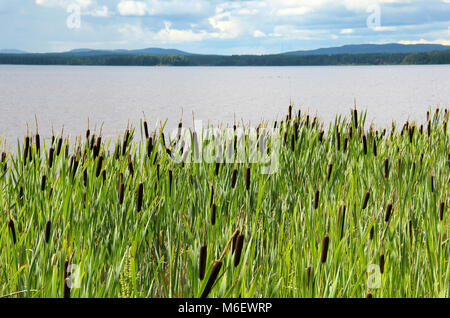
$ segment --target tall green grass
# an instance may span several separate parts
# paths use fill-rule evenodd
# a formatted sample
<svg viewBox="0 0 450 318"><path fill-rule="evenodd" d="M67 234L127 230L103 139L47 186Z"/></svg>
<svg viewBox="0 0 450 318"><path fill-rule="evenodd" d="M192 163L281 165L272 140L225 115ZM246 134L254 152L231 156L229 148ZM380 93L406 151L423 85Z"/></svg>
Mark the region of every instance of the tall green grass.
<svg viewBox="0 0 450 318"><path fill-rule="evenodd" d="M429 113L429 121L421 125L406 123L401 130L389 127L381 131L366 127L366 114L354 111L349 118L338 117L326 128L320 120L301 113L294 115L290 106L288 117L276 126L283 139L279 153L279 170L273 174L261 174L261 164L174 163L169 155L175 142L155 131L149 136L147 122L138 138L135 129L130 129L114 144L89 135L71 142L63 136L54 136L51 141L41 140L38 149L33 134L17 145L17 151L3 153L0 170L0 296L19 297L197 297L203 296L216 261L222 261L207 295L213 297L363 297L369 294L375 297L450 297L450 263L449 225L450 137L447 128L449 113L437 110ZM369 288L369 264L384 265L379 288ZM69 265L77 266L78 278L65 272ZM68 279L78 288L67 288Z"/></svg>

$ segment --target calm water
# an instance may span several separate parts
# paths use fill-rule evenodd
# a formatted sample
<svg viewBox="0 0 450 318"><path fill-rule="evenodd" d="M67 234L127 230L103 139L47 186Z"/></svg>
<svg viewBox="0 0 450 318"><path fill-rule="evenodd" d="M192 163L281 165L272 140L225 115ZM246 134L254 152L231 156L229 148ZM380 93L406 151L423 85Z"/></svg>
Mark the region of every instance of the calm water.
<svg viewBox="0 0 450 318"><path fill-rule="evenodd" d="M221 123L232 123L234 119L255 125L262 119L273 120L285 115L290 99L304 110L317 115L327 122L333 120L336 114L348 114L356 99L359 109L368 111L367 120L379 126L389 126L392 120L403 121L407 119L421 121L425 118L426 110L439 104L443 107L450 105L450 65L442 66L366 66L321 67L103 67L55 66L10 66L0 65L0 135L5 134L8 144L15 147L17 138L24 138L27 122L31 130L35 131L34 114L38 119L40 136L50 137L52 125L57 133L64 124L64 131L74 136L84 135L89 117L92 131L95 124L99 127L103 122L103 136L110 137L122 133L128 122L137 128L143 111L152 125L161 120L169 119L168 128L175 127L183 109L183 121L192 127L192 111L196 118L214 124Z"/></svg>

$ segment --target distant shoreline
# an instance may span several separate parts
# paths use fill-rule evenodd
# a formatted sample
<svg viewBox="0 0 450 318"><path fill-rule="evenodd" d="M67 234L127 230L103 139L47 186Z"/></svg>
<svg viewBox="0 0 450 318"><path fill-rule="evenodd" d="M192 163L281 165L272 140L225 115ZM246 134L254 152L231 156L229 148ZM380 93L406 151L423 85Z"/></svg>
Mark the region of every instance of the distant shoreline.
<svg viewBox="0 0 450 318"><path fill-rule="evenodd" d="M397 53L389 54L385 53L355 54L313 55L236 55L229 56L209 55L194 55L190 56L174 55L106 55L84 56L46 54L0 54L0 65L59 65L102 66L359 66L382 65L439 65L450 64L450 50L421 53Z"/></svg>

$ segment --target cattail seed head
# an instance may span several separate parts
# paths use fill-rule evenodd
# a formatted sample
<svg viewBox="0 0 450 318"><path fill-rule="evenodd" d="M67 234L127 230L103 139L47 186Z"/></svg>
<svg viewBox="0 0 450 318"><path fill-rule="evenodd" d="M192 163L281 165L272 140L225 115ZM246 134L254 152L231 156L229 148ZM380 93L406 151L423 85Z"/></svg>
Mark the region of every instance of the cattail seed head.
<svg viewBox="0 0 450 318"><path fill-rule="evenodd" d="M434 176L432 175L430 177L430 181L431 191L433 194L434 190Z"/></svg>
<svg viewBox="0 0 450 318"><path fill-rule="evenodd" d="M236 183L237 175L237 171L238 170L234 169L232 175L231 184L232 188L234 188Z"/></svg>
<svg viewBox="0 0 450 318"><path fill-rule="evenodd" d="M216 177L219 173L220 166L220 162L216 162L215 171L215 172Z"/></svg>
<svg viewBox="0 0 450 318"><path fill-rule="evenodd" d="M132 176L134 175L134 171L133 164L130 158L129 159L128 164L128 168L129 172Z"/></svg>
<svg viewBox="0 0 450 318"><path fill-rule="evenodd" d="M375 158L377 155L377 150L376 139L374 139L373 142L373 151Z"/></svg>
<svg viewBox="0 0 450 318"><path fill-rule="evenodd" d="M98 158L98 160L96 170L96 177L98 178L100 174L102 167L103 161L103 157L101 154Z"/></svg>
<svg viewBox="0 0 450 318"><path fill-rule="evenodd" d="M384 273L385 259L385 255L383 254L381 254L379 258L380 273L382 274Z"/></svg>
<svg viewBox="0 0 450 318"><path fill-rule="evenodd" d="M324 142L323 141L324 132L322 129L319 133L319 134L318 138L320 143Z"/></svg>
<svg viewBox="0 0 450 318"><path fill-rule="evenodd" d="M333 163L330 163L328 167L328 169L327 180L329 181L330 179L333 167Z"/></svg>
<svg viewBox="0 0 450 318"><path fill-rule="evenodd" d="M234 267L237 267L240 261L242 251L243 247L244 235L240 234L237 236L236 245L234 256Z"/></svg>
<svg viewBox="0 0 450 318"><path fill-rule="evenodd" d="M86 168L83 172L83 183L85 187L87 186L88 182L88 177L87 170Z"/></svg>
<svg viewBox="0 0 450 318"><path fill-rule="evenodd" d="M143 183L140 183L138 187L137 198L137 212L140 212L142 207L143 193Z"/></svg>
<svg viewBox="0 0 450 318"><path fill-rule="evenodd" d="M216 205L214 202L211 207L211 224L214 225L215 225L216 217Z"/></svg>
<svg viewBox="0 0 450 318"><path fill-rule="evenodd" d="M49 152L48 163L49 161L49 167L52 168L53 160L54 152L54 148L52 147L50 147Z"/></svg>
<svg viewBox="0 0 450 318"><path fill-rule="evenodd" d="M370 191L367 191L364 198L362 208L363 210L366 209L370 195Z"/></svg>
<svg viewBox="0 0 450 318"><path fill-rule="evenodd" d="M389 174L389 159L386 158L384 162L384 172L385 178L388 178Z"/></svg>
<svg viewBox="0 0 450 318"><path fill-rule="evenodd" d="M348 143L348 139L349 138L345 137L344 142L344 146L343 151L346 152L347 151Z"/></svg>
<svg viewBox="0 0 450 318"><path fill-rule="evenodd" d="M443 201L440 204L440 221L443 221L444 216L445 204Z"/></svg>
<svg viewBox="0 0 450 318"><path fill-rule="evenodd" d="M318 188L315 192L314 203L314 209L317 209L319 204L319 191Z"/></svg>
<svg viewBox="0 0 450 318"><path fill-rule="evenodd" d="M322 244L321 259L321 263L324 264L326 262L327 258L329 243L329 237L327 234L323 239Z"/></svg>
<svg viewBox="0 0 450 318"><path fill-rule="evenodd" d="M173 192L172 191L172 186L173 174L172 170L169 169L168 171L169 175L169 193Z"/></svg>
<svg viewBox="0 0 450 318"><path fill-rule="evenodd" d="M199 279L202 280L204 279L205 272L206 268L207 254L207 245L202 245L200 249L200 253L199 260L200 258L199 265Z"/></svg>
<svg viewBox="0 0 450 318"><path fill-rule="evenodd" d="M143 124L144 128L145 138L147 139L149 138L149 134L148 129L147 121L144 121Z"/></svg>
<svg viewBox="0 0 450 318"><path fill-rule="evenodd" d="M390 203L387 205L385 217L385 222L388 222L390 218L392 210L392 203Z"/></svg>
<svg viewBox="0 0 450 318"><path fill-rule="evenodd" d="M120 183L119 190L119 204L121 205L123 204L124 196L124 183Z"/></svg>
<svg viewBox="0 0 450 318"><path fill-rule="evenodd" d="M367 153L367 139L365 135L363 135L363 151L366 156Z"/></svg>
<svg viewBox="0 0 450 318"><path fill-rule="evenodd" d="M374 227L372 224L369 234L369 239L372 240L374 236Z"/></svg>
<svg viewBox="0 0 450 318"><path fill-rule="evenodd" d="M40 137L38 133L37 133L35 137L36 149L36 150L39 155L40 151Z"/></svg>
<svg viewBox="0 0 450 318"><path fill-rule="evenodd" d="M45 242L48 243L49 241L51 229L51 222L49 219L46 224L45 231Z"/></svg>
<svg viewBox="0 0 450 318"><path fill-rule="evenodd" d="M250 167L247 167L246 172L246 190L248 191L250 187Z"/></svg>
<svg viewBox="0 0 450 318"><path fill-rule="evenodd" d="M218 260L217 262L216 260L213 266L212 271L210 275L207 283L203 292L201 296L201 298L206 298L209 294L217 278L219 273L222 266L222 261Z"/></svg>
<svg viewBox="0 0 450 318"><path fill-rule="evenodd" d="M14 245L15 243L16 245L16 234L15 227L14 223L12 219L10 219L8 225L9 229L10 229Z"/></svg>
<svg viewBox="0 0 450 318"><path fill-rule="evenodd" d="M237 230L232 238L232 253L234 253L236 248L236 244L238 235L240 234L239 230Z"/></svg>
<svg viewBox="0 0 450 318"><path fill-rule="evenodd" d="M46 186L46 176L47 175L43 174L41 180L41 191L44 191Z"/></svg>
<svg viewBox="0 0 450 318"><path fill-rule="evenodd" d="M344 234L344 226L345 220L346 206L344 205L342 206L341 206L339 210L338 221L338 227L340 230L340 237L342 240L342 238Z"/></svg>
<svg viewBox="0 0 450 318"><path fill-rule="evenodd" d="M29 150L29 137L27 136L25 137L24 154L24 165L26 165L27 161L28 154Z"/></svg>
<svg viewBox="0 0 450 318"><path fill-rule="evenodd" d="M62 137L60 137L58 138L57 149L57 156L59 156L61 151L62 147L63 140Z"/></svg>

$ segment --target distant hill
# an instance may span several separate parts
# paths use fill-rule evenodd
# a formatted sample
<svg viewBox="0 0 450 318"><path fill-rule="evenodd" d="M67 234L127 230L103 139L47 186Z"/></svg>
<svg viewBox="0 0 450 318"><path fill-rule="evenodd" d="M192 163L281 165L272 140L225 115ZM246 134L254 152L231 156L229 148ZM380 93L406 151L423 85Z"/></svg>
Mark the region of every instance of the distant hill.
<svg viewBox="0 0 450 318"><path fill-rule="evenodd" d="M77 49L66 52L56 53L46 53L49 54L59 55L82 56L89 56L112 55L155 55L157 56L170 55L191 56L196 54L194 54L175 49L152 48L148 48L135 50L96 50L83 48L81 49Z"/></svg>
<svg viewBox="0 0 450 318"><path fill-rule="evenodd" d="M0 54L27 54L27 52L26 51L11 49L0 49Z"/></svg>
<svg viewBox="0 0 450 318"><path fill-rule="evenodd" d="M440 51L449 50L450 46L446 46L438 44L413 44L409 45L393 43L391 44L370 44L350 45L346 45L339 47L323 48L305 51L296 51L281 53L284 55L325 55L348 54L385 54L408 53L422 53L434 51Z"/></svg>

